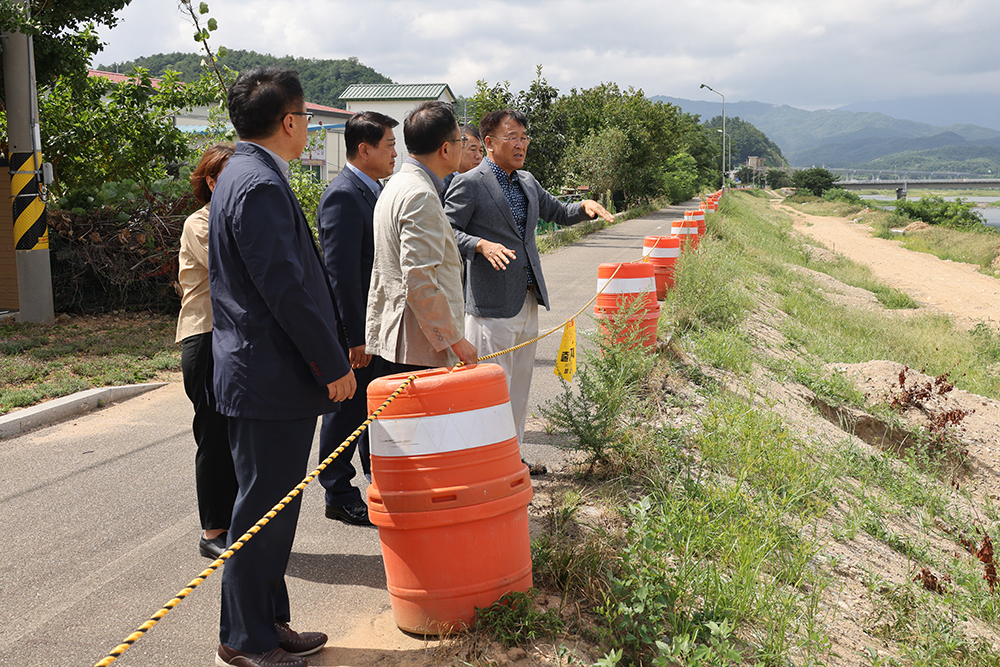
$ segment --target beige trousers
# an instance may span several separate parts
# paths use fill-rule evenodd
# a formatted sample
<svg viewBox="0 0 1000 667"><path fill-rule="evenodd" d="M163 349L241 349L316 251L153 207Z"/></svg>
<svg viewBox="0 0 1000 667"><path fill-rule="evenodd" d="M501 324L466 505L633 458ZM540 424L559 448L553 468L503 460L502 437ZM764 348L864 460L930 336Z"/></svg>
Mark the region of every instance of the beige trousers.
<svg viewBox="0 0 1000 667"><path fill-rule="evenodd" d="M536 337L538 333L538 303L534 292L526 292L524 304L517 315L510 318L488 318L466 315L465 326L467 339L476 347L480 357L509 348ZM501 365L506 374L514 422L517 429L519 447L523 445L529 394L534 364L536 342L512 352L507 353L488 361Z"/></svg>

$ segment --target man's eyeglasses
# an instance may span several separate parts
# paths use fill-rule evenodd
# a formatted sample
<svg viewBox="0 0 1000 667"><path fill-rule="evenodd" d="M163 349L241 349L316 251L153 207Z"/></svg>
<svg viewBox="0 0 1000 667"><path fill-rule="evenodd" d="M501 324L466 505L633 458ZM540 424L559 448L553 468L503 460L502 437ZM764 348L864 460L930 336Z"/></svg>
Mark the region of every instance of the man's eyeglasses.
<svg viewBox="0 0 1000 667"><path fill-rule="evenodd" d="M463 135L458 139L453 140L449 140L451 144L452 143L457 143L461 142L463 146L467 144L468 140L468 136Z"/></svg>
<svg viewBox="0 0 1000 667"><path fill-rule="evenodd" d="M526 146L531 142L531 137L526 136L524 137L501 137L493 135L488 135L493 138L501 141L505 143L511 143L514 145L521 145Z"/></svg>
<svg viewBox="0 0 1000 667"><path fill-rule="evenodd" d="M288 112L288 115L296 115L305 116L308 123L313 118L314 114L310 112Z"/></svg>

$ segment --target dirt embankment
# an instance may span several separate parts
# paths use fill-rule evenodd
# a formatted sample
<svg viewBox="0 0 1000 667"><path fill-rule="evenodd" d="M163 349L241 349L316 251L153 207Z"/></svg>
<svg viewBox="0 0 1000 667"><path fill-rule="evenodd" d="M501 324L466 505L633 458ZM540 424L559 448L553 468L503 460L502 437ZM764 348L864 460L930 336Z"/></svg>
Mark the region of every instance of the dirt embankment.
<svg viewBox="0 0 1000 667"><path fill-rule="evenodd" d="M882 282L906 292L923 306L951 315L958 326L969 329L981 320L1000 327L1000 281L978 272L976 266L940 259L930 254L914 252L901 247L901 242L873 237L871 227L844 218L807 215L784 205L775 206L792 217L794 229L802 234L821 242L832 251L860 264L867 265Z"/></svg>

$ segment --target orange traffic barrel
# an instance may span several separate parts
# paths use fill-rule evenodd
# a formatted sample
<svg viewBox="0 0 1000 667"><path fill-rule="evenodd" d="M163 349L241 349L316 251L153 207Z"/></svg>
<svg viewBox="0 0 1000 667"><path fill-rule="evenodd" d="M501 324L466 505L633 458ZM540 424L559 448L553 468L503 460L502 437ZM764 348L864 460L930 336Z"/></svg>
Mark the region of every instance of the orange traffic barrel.
<svg viewBox="0 0 1000 667"><path fill-rule="evenodd" d="M688 224L689 234L693 242L693 247L697 248L700 242L700 238L704 235L705 229L705 214L704 210L689 210L684 212L684 217Z"/></svg>
<svg viewBox="0 0 1000 667"><path fill-rule="evenodd" d="M674 275L677 260L681 253L681 239L676 236L647 236L644 240L643 255L654 268L654 277L657 299L661 300L665 299L667 290L674 286Z"/></svg>
<svg viewBox="0 0 1000 667"><path fill-rule="evenodd" d="M695 247L697 240L697 224L690 224L688 217L678 220L671 221L671 235L676 236L680 239L682 249L683 248Z"/></svg>
<svg viewBox="0 0 1000 667"><path fill-rule="evenodd" d="M687 219L693 219L697 222L698 221L704 221L705 217L705 213L704 210L688 210L684 212L684 217Z"/></svg>
<svg viewBox="0 0 1000 667"><path fill-rule="evenodd" d="M655 346L657 339L657 325L660 310L656 298L655 273L653 265L647 262L635 262L633 263L601 263L598 268L597 293L594 309L595 319L616 322L620 310L627 309L633 303L638 302L635 313L628 316L623 336L638 330L641 342L645 347Z"/></svg>
<svg viewBox="0 0 1000 667"><path fill-rule="evenodd" d="M527 466L521 460L504 370L497 364L481 364L453 369L440 368L416 372L416 379L370 424L371 482L367 492L370 520L378 527L392 611L397 626L406 631L429 636L471 628L477 608L487 608L509 591L525 592L533 585L527 508L533 493ZM368 387L368 406L370 413L383 403L409 375L405 373L377 378Z"/></svg>

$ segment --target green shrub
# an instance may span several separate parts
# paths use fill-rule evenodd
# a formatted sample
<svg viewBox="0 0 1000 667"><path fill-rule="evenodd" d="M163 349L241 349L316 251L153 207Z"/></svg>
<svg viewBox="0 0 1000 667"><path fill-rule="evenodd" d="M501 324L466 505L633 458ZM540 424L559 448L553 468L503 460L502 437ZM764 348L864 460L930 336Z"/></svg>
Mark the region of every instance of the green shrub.
<svg viewBox="0 0 1000 667"><path fill-rule="evenodd" d="M940 225L955 229L970 230L985 226L985 219L975 208L975 204L960 197L953 201L947 201L938 196L927 196L917 200L901 200L896 203L896 212L913 219L920 220L932 225Z"/></svg>
<svg viewBox="0 0 1000 667"><path fill-rule="evenodd" d="M840 188L832 188L823 192L822 197L824 200L834 202L841 202L863 206L866 204L856 193Z"/></svg>

